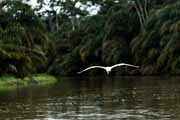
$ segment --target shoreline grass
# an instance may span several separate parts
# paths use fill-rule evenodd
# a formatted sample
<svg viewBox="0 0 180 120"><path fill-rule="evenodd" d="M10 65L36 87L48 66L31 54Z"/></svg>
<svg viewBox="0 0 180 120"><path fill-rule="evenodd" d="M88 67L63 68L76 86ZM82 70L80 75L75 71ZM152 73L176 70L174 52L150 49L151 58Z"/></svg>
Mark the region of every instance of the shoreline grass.
<svg viewBox="0 0 180 120"><path fill-rule="evenodd" d="M26 87L33 85L44 85L53 84L58 81L57 80L54 76L53 76L45 74L35 74L37 75L33 75L30 77L26 77L22 79L21 78L17 78L13 76L4 76L0 77L0 91L5 90L12 90L17 88Z"/></svg>

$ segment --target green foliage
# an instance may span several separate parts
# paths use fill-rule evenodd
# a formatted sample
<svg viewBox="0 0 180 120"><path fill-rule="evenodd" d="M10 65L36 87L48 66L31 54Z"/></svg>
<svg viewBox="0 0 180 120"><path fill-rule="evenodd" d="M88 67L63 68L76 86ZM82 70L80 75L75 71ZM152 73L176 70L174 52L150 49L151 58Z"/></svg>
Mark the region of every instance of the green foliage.
<svg viewBox="0 0 180 120"><path fill-rule="evenodd" d="M1 61L0 63L2 67L0 69L1 73L9 73L14 74L18 76L24 76L37 71L40 68L45 68L46 60L46 52L48 48L48 37L42 24L40 20L35 14L31 7L19 1L13 1L9 0L4 3L4 7L5 7L9 8L6 10L2 9L3 11L0 16L5 16L0 21L0 41L1 55L0 57ZM6 67L9 65L13 65L16 69L16 71Z"/></svg>
<svg viewBox="0 0 180 120"><path fill-rule="evenodd" d="M142 70L144 74L152 74L151 70L147 70L148 67L153 65L156 67L153 67L153 71L157 71L153 74L163 73L174 74L179 74L179 56L180 50L179 37L179 30L180 22L179 20L180 12L178 12L180 9L180 4L178 1L177 3L172 5L168 5L158 10L153 14L149 20L146 25L145 31L137 36L131 43L132 48L133 52L136 57L135 58L136 62L140 64L145 67Z"/></svg>
<svg viewBox="0 0 180 120"><path fill-rule="evenodd" d="M58 81L57 80L55 77L54 77L50 75L42 74L35 74L37 75L33 75L30 77L26 77L22 79L14 77L15 76L6 76L0 77L0 91L1 91L4 90L2 91L13 90L18 88L27 87L33 85L46 85L53 84Z"/></svg>
<svg viewBox="0 0 180 120"><path fill-rule="evenodd" d="M7 0L0 2L0 67L0 75L10 74L22 77L35 73L44 73L46 72L55 75L75 75L77 71L92 65L111 65L122 62L131 63L141 65L140 73L149 75L165 73L174 74L180 74L180 62L179 58L180 48L179 40L180 26L180 3L176 0L152 0L148 2L147 0L134 0L130 1L124 0L97 0L68 0L64 1L60 0L49 0L50 9L41 13L37 10L42 10L45 5L46 7L44 0L38 0L39 6L35 9L20 0ZM97 15L90 15L86 9L89 7L95 6L100 6ZM77 7L79 1L83 7ZM58 11L54 10L59 6L61 6ZM138 14L140 11L140 17Z"/></svg>
<svg viewBox="0 0 180 120"><path fill-rule="evenodd" d="M91 65L110 65L115 64L121 62L126 62L131 63L133 62L129 45L130 42L133 37L136 36L140 29L138 22L138 18L131 5L128 5L128 2L123 0L118 2L110 1L92 1L93 4L98 4L102 6L98 15L81 17L75 19L77 20L75 24L71 24L71 20L73 20L73 15L79 13L71 8L71 13L76 12L73 14L69 14L70 18L65 18L68 20L61 22L58 30L50 34L51 38L55 43L54 47L55 47L53 56L54 60L51 60L51 64L48 67L48 72L52 74L69 75L74 75L78 71L82 69ZM67 5L65 10L68 9ZM83 4L86 4L84 0ZM69 1L65 1L68 3ZM58 3L62 4L62 2Z"/></svg>

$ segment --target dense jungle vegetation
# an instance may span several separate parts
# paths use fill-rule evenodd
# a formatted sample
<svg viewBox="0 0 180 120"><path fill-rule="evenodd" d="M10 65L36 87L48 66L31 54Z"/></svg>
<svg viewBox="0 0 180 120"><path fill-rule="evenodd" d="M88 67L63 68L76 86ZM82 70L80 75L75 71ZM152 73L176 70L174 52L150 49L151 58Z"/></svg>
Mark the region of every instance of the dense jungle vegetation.
<svg viewBox="0 0 180 120"><path fill-rule="evenodd" d="M159 75L161 74L176 75L180 74L180 2L177 0L49 0L48 3L43 0L37 0L38 4L34 7L30 5L26 1L16 0L4 0L0 2L0 75L14 75L18 77L23 77L37 73L48 73L54 75L76 75L76 72L92 65L102 65L107 66L122 62L131 63L142 67L139 69L126 68L124 67L115 69L113 73L119 75ZM84 74L88 75L103 74L103 71L92 70ZM93 11L88 9L94 7L98 13L93 13ZM45 9L47 5L49 5L49 9Z"/></svg>

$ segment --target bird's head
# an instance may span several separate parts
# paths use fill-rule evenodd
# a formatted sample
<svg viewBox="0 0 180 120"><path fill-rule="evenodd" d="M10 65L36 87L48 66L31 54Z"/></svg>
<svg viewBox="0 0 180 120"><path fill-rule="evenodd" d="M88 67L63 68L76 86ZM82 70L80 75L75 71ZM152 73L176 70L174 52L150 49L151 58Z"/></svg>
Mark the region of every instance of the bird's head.
<svg viewBox="0 0 180 120"><path fill-rule="evenodd" d="M109 74L111 71L111 67L106 67L107 74Z"/></svg>

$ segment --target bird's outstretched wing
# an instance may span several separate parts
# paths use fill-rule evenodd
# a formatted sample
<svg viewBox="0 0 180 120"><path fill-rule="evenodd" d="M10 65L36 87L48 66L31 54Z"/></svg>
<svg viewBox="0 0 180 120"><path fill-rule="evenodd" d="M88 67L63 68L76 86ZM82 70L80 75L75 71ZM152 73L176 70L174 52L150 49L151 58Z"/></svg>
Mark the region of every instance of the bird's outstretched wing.
<svg viewBox="0 0 180 120"><path fill-rule="evenodd" d="M139 68L139 66L137 66L125 63L121 63L119 64L113 65L112 68L118 67L121 66L127 66L137 68Z"/></svg>
<svg viewBox="0 0 180 120"><path fill-rule="evenodd" d="M106 70L105 67L99 66L93 66L89 67L79 72L76 73L80 74L81 74L81 73L91 69L98 68Z"/></svg>

